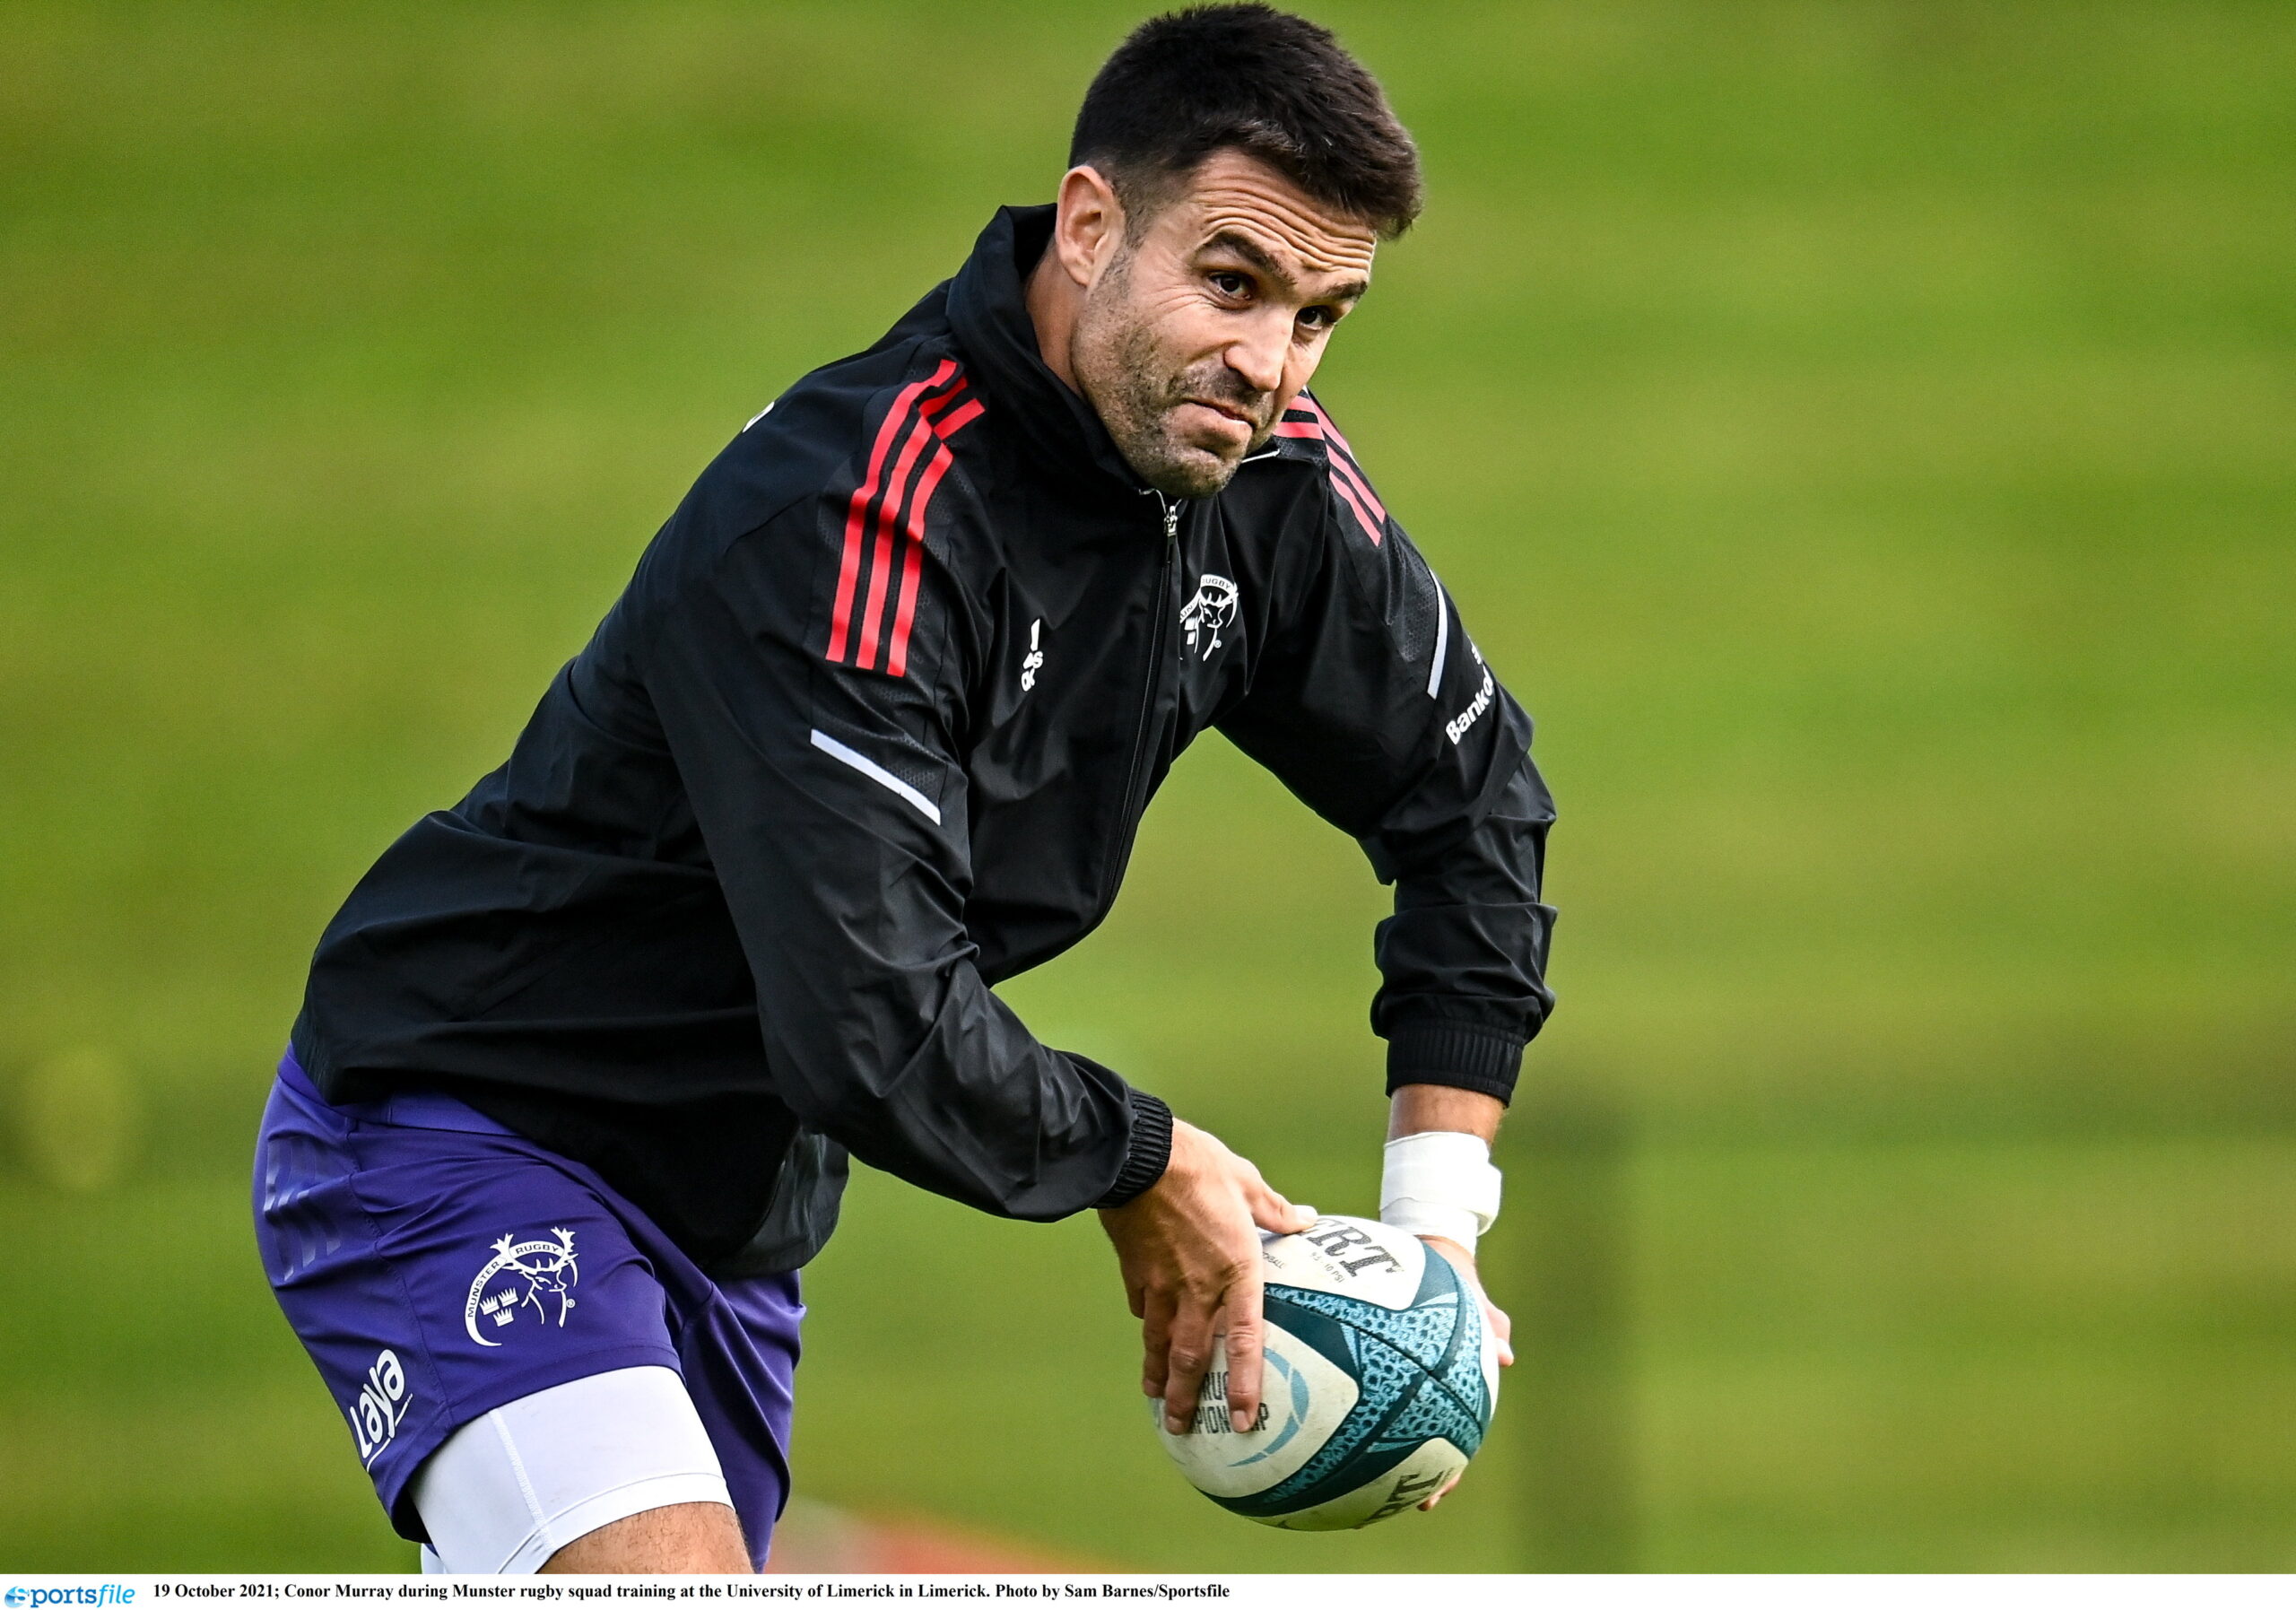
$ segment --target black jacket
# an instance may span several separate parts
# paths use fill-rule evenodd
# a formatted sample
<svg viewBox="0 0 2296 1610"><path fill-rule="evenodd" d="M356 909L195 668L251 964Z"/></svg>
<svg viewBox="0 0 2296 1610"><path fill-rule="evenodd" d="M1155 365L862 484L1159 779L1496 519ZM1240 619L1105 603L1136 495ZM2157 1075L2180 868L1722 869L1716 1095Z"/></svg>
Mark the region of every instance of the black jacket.
<svg viewBox="0 0 2296 1610"><path fill-rule="evenodd" d="M409 1082L439 1086L603 1174L698 1256L726 1273L796 1266L833 1227L847 1154L987 1212L1041 1221L1130 1198L1159 1177L1169 1152L1170 1112L1101 1065L1040 1045L988 987L1061 953L1100 922L1117 892L1142 813L1178 753L1213 725L1363 847L1397 899L1378 933L1374 1028L1389 1040L1389 1077L1509 1094L1524 1045L1552 1004L1541 978L1552 913L1536 901L1550 800L1526 753L1531 723L1488 670L1440 588L1310 396L1214 500L1172 504L1140 485L1089 406L1039 361L1022 283L1048 238L1050 208L1000 212L963 267L867 352L804 378L721 452L657 537L588 646L555 677L504 767L402 836L358 885L319 943L293 1047L323 1092L347 1101Z"/></svg>

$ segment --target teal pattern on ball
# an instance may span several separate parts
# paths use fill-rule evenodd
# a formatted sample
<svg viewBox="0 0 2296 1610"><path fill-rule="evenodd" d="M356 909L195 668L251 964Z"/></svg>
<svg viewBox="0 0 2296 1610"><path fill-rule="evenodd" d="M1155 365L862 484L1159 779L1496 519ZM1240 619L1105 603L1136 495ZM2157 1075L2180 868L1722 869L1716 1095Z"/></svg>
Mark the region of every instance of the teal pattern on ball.
<svg viewBox="0 0 2296 1610"><path fill-rule="evenodd" d="M1291 1477L1258 1493L1214 1500L1235 1513L1255 1518L1276 1517L1309 1509L1356 1490L1397 1466L1426 1441L1441 1437L1472 1458L1489 1423L1492 1407L1482 1364L1482 1316L1474 1297L1446 1259L1431 1252L1414 1301L1400 1310L1343 1295L1271 1284L1266 1289L1266 1318L1346 1371L1359 1382L1359 1399L1321 1449Z"/></svg>

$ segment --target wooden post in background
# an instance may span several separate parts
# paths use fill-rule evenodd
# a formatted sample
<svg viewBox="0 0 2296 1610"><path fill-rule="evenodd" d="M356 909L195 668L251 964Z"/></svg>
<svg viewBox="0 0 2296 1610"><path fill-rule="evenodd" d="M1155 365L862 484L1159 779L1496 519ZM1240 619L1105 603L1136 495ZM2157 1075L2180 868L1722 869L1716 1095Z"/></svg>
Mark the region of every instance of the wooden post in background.
<svg viewBox="0 0 2296 1610"><path fill-rule="evenodd" d="M1526 1569L1539 1572L1606 1573L1636 1570L1638 1545L1631 1371L1629 1126L1617 1102L1586 1090L1533 1089L1518 1101L1502 1135L1507 1216L1515 1234L1509 1295L1518 1362L1507 1382L1517 1467L1526 1472L1522 1491Z"/></svg>

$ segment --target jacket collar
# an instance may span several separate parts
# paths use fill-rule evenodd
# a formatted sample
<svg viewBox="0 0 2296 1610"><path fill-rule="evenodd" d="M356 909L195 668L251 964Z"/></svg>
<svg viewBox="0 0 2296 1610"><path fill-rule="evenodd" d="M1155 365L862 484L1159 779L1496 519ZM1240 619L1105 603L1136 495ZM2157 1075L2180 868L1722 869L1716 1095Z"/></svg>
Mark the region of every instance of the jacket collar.
<svg viewBox="0 0 2296 1610"><path fill-rule="evenodd" d="M981 233L970 256L951 283L947 313L957 342L993 408L1010 422L1023 449L1048 473L1085 492L1138 494L1144 486L1121 455L1091 405L1045 365L1023 294L1026 279L1050 242L1054 206L1002 207Z"/></svg>

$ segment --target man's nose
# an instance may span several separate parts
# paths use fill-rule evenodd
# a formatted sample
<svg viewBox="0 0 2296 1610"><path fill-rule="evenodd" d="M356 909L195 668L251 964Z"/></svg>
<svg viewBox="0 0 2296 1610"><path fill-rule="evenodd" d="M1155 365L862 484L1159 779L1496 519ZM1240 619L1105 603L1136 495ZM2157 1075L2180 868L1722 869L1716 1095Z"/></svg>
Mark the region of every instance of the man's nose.
<svg viewBox="0 0 2296 1610"><path fill-rule="evenodd" d="M1226 354L1227 364L1255 393L1264 396L1276 392L1282 384L1291 333L1289 318L1280 320L1270 318L1256 321L1249 332L1231 344Z"/></svg>

